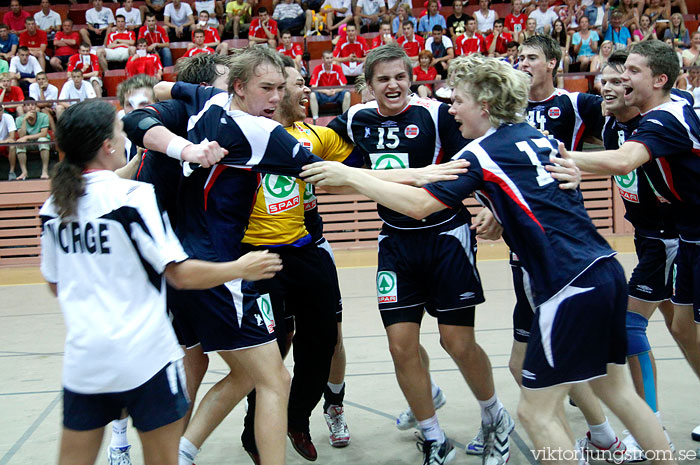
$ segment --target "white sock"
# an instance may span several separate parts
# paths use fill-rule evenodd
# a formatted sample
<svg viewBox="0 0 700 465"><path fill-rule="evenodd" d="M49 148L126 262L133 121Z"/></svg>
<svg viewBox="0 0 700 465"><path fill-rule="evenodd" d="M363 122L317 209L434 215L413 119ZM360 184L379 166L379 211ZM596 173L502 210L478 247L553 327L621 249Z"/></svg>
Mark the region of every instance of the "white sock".
<svg viewBox="0 0 700 465"><path fill-rule="evenodd" d="M588 425L589 430L591 435L591 441L596 445L603 448L607 448L611 446L616 440L616 436L614 431L611 427L606 416L605 422L601 424L597 425Z"/></svg>
<svg viewBox="0 0 700 465"><path fill-rule="evenodd" d="M655 411L657 412L654 412L657 419L662 426L663 426L662 419L661 420L661 415L660 411Z"/></svg>
<svg viewBox="0 0 700 465"><path fill-rule="evenodd" d="M183 436L180 440L179 449L178 465L193 465L194 460L199 451L199 449L195 446L187 439Z"/></svg>
<svg viewBox="0 0 700 465"><path fill-rule="evenodd" d="M117 420L112 421L112 434L110 443L110 447L115 448L123 448L129 446L127 435L128 417L123 419Z"/></svg>
<svg viewBox="0 0 700 465"><path fill-rule="evenodd" d="M423 435L426 440L431 440L436 441L441 443L446 440L444 432L441 428L436 414L427 420L419 421L420 428Z"/></svg>
<svg viewBox="0 0 700 465"><path fill-rule="evenodd" d="M433 398L435 398L436 397L438 393L440 388L439 387L434 381L432 377L433 376L430 376L431 388L431 393Z"/></svg>
<svg viewBox="0 0 700 465"><path fill-rule="evenodd" d="M328 382L327 384L330 390L335 394L340 394L344 385L345 385L345 382L339 383L341 384L336 384Z"/></svg>
<svg viewBox="0 0 700 465"><path fill-rule="evenodd" d="M490 399L484 401L478 400L481 410L482 424L489 425L495 423L498 421L504 408L503 404L500 401L495 393Z"/></svg>

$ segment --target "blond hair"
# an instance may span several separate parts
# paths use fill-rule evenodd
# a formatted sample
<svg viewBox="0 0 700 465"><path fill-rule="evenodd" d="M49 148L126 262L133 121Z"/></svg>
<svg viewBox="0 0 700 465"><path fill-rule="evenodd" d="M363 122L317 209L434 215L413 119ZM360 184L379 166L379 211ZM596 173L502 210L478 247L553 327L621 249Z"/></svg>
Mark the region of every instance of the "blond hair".
<svg viewBox="0 0 700 465"><path fill-rule="evenodd" d="M513 69L511 65L501 60L484 57L475 53L469 56L456 58L450 65L448 79L451 86L468 94L477 102L484 102L488 104L489 120L492 126L497 127L504 123L515 123L524 121L524 117L529 90L529 77L524 73Z"/></svg>

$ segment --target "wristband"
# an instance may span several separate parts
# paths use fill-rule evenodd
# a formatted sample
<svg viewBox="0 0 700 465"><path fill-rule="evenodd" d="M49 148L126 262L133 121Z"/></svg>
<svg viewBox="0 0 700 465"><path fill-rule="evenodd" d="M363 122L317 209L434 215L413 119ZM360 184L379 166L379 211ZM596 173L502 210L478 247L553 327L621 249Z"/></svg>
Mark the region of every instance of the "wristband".
<svg viewBox="0 0 700 465"><path fill-rule="evenodd" d="M182 153L185 148L190 145L193 145L193 143L186 139L182 137L177 136L170 141L168 145L166 150L166 154L170 157L178 160L182 160Z"/></svg>

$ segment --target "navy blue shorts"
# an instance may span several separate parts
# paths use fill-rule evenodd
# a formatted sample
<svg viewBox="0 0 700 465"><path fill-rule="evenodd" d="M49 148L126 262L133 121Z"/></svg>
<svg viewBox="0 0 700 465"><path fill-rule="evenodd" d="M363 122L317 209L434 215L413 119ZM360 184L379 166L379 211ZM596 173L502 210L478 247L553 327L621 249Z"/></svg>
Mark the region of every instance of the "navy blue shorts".
<svg viewBox="0 0 700 465"><path fill-rule="evenodd" d="M315 92L316 98L319 105L322 105L327 103L342 104L344 96L347 91L341 91L331 96L329 96L320 92Z"/></svg>
<svg viewBox="0 0 700 465"><path fill-rule="evenodd" d="M669 239L651 238L635 234L634 240L638 263L633 271L629 281L628 290L630 296L642 301L651 302L660 302L671 298L673 291L673 265L677 255L679 239Z"/></svg>
<svg viewBox="0 0 700 465"><path fill-rule="evenodd" d="M442 225L422 230L400 230L384 225L379 237L377 284L378 303L384 326L404 321L415 322L417 315L423 316L423 308L441 324L473 326L473 306L484 302L483 290L475 264L476 250L476 240L464 218L456 218Z"/></svg>
<svg viewBox="0 0 700 465"><path fill-rule="evenodd" d="M121 418L122 410L126 409L136 429L143 432L148 432L177 421L185 415L190 401L186 388L186 380L182 360L178 360L168 364L145 383L138 387L128 391L111 393L91 394L79 394L64 388L63 397L63 424L65 428L78 431L87 431L102 427L114 420Z"/></svg>
<svg viewBox="0 0 700 465"><path fill-rule="evenodd" d="M534 311L530 288L530 279L528 273L521 265L515 254L511 252L511 269L512 273L514 290L516 298L516 302L513 313L513 339L519 342L527 343L530 336L530 331L534 317Z"/></svg>
<svg viewBox="0 0 700 465"><path fill-rule="evenodd" d="M531 330L522 372L523 386L530 389L544 388L561 384L583 381L605 375L609 363L625 364L627 351L626 318L628 300L626 279L621 265L613 258L603 258L593 265L559 293L538 307Z"/></svg>
<svg viewBox="0 0 700 465"><path fill-rule="evenodd" d="M324 272L329 276L332 282L332 290L336 304L335 309L336 319L338 323L342 322L342 298L334 255L331 246L324 237L320 241L316 243L324 268Z"/></svg>
<svg viewBox="0 0 700 465"><path fill-rule="evenodd" d="M262 298L250 282L239 279L207 290L198 290L176 291L177 298L169 299L168 305L174 317L173 322L176 332L188 348L200 343L204 352L245 349L275 341L274 326L274 318L268 301Z"/></svg>
<svg viewBox="0 0 700 465"><path fill-rule="evenodd" d="M681 305L692 305L694 313L694 319L696 323L700 324L700 243L686 242L681 239L679 242L679 248L674 273L674 291L672 300L674 304Z"/></svg>

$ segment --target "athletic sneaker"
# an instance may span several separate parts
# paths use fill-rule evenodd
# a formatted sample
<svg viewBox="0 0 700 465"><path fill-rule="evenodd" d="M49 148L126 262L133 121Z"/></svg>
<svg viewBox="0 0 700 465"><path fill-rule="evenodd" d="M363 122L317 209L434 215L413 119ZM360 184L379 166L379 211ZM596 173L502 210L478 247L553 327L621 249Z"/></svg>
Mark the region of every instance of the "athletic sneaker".
<svg viewBox="0 0 700 465"><path fill-rule="evenodd" d="M129 450L131 446L130 445L125 447L119 447L117 448L109 447L107 452L108 454L108 465L131 465Z"/></svg>
<svg viewBox="0 0 700 465"><path fill-rule="evenodd" d="M455 450L450 441L447 438L444 442L440 443L434 440L430 440L418 441L416 444L419 450L423 451L424 457L423 465L441 465L449 462L455 457Z"/></svg>
<svg viewBox="0 0 700 465"><path fill-rule="evenodd" d="M330 443L333 447L340 448L345 447L349 445L350 439L349 429L345 420L343 406L334 405L330 405L324 414L324 416L330 432Z"/></svg>
<svg viewBox="0 0 700 465"><path fill-rule="evenodd" d="M471 455L482 455L484 447L484 439L483 430L480 425L478 432L472 440L466 445L465 450L466 454Z"/></svg>
<svg viewBox="0 0 700 465"><path fill-rule="evenodd" d="M691 433L691 438L695 441L700 441L700 425L698 425Z"/></svg>
<svg viewBox="0 0 700 465"><path fill-rule="evenodd" d="M623 430L623 432L626 436L621 442L626 446L629 456L639 458L643 457L643 450L631 433L627 430ZM675 454L676 450L675 446L668 433L665 427L663 427L663 431L667 441L669 445L669 449Z"/></svg>
<svg viewBox="0 0 700 465"><path fill-rule="evenodd" d="M400 430L407 430L411 428L417 427L418 423L411 409L409 408L401 413L396 420L396 427ZM438 391L433 398L433 403L436 410L442 407L446 402L446 397L441 389L438 386Z"/></svg>
<svg viewBox="0 0 700 465"><path fill-rule="evenodd" d="M637 445L636 450L628 449L626 444L621 441L616 436L615 442L606 448L599 446L592 442L590 432L587 432L586 437L578 440L576 444L581 444L582 447L585 448L587 457L593 460L604 460L609 463L621 464L622 463L639 463L647 460L641 449Z"/></svg>
<svg viewBox="0 0 700 465"><path fill-rule="evenodd" d="M500 419L496 423L488 425L482 424L483 437L484 441L482 456L482 461L483 465L504 465L508 460L510 455L509 446L509 436L514 429L515 425L511 417L507 411L503 409Z"/></svg>

